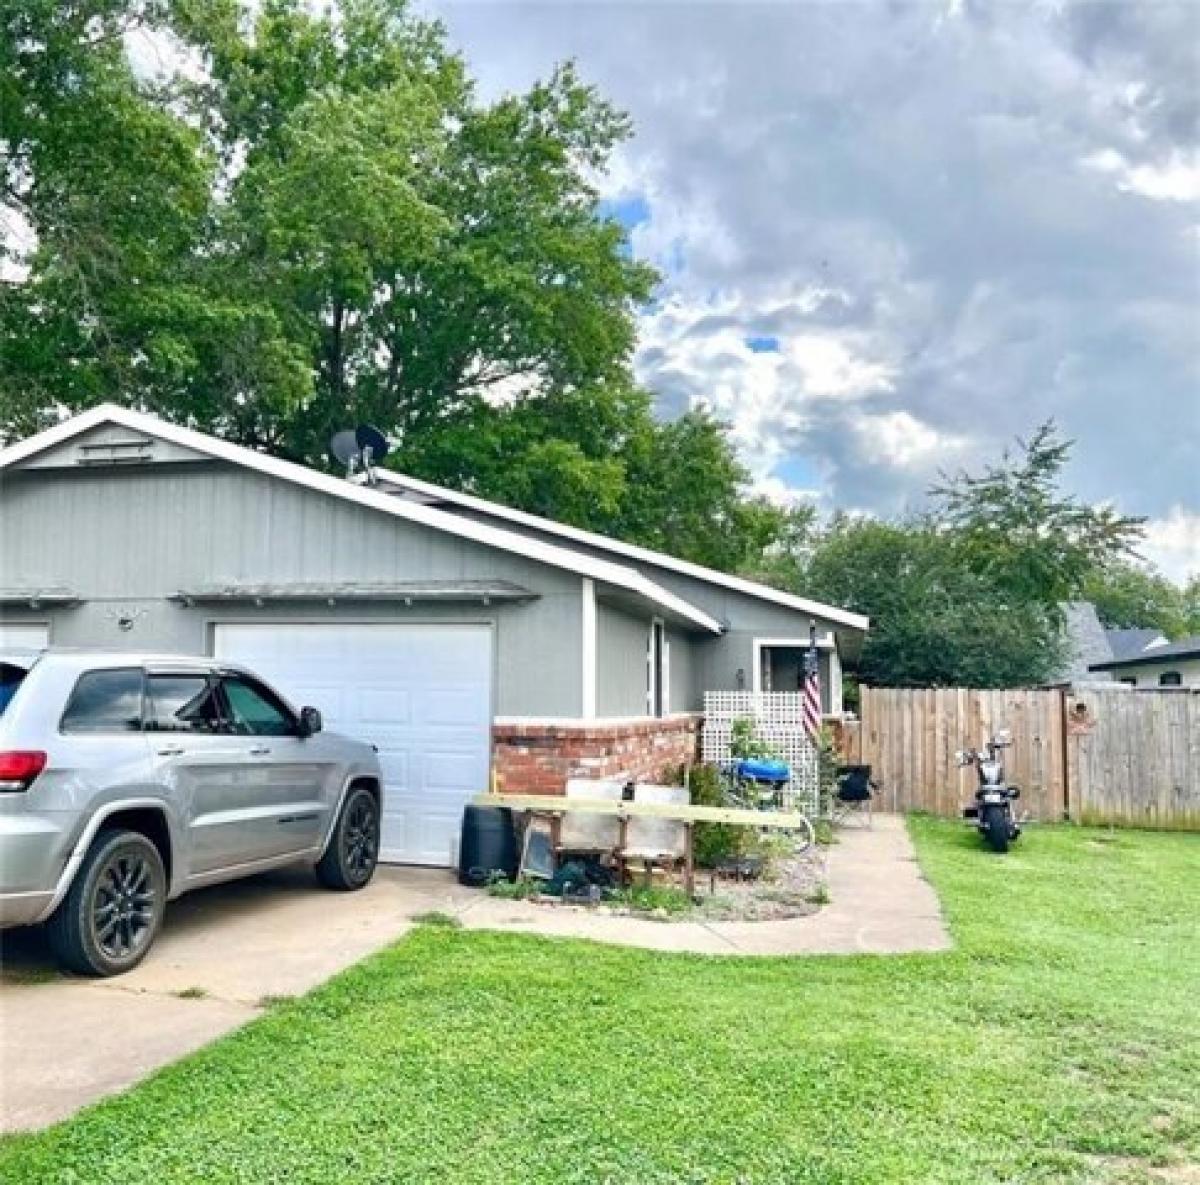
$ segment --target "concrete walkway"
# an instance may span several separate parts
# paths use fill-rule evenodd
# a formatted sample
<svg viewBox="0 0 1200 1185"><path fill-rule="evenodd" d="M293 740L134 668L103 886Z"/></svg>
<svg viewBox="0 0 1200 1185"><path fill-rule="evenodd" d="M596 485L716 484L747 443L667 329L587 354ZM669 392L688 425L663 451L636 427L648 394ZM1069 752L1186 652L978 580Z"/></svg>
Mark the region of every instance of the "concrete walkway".
<svg viewBox="0 0 1200 1185"><path fill-rule="evenodd" d="M465 929L519 930L546 936L572 937L657 950L722 955L784 956L826 954L889 954L945 950L951 945L935 892L921 875L902 818L877 814L870 829L857 822L837 831L838 842L828 850L827 878L831 902L814 915L781 921L694 921L668 922L600 914L583 907L542 905L477 895L456 908L449 903L442 907L456 913Z"/></svg>
<svg viewBox="0 0 1200 1185"><path fill-rule="evenodd" d="M356 894L327 893L301 868L197 892L173 904L156 947L140 968L117 979L100 981L69 978L55 971L38 931L9 931L0 947L0 1131L43 1127L119 1090L253 1018L272 997L300 994L406 933L423 912L451 912L467 928L517 931L542 936L574 937L654 949L728 955L880 954L944 949L950 946L935 894L920 875L902 820L878 815L871 830L856 826L841 830L827 862L831 903L814 916L775 922L668 923L597 914L586 909L507 902L458 885L446 870L382 867L368 889Z"/></svg>

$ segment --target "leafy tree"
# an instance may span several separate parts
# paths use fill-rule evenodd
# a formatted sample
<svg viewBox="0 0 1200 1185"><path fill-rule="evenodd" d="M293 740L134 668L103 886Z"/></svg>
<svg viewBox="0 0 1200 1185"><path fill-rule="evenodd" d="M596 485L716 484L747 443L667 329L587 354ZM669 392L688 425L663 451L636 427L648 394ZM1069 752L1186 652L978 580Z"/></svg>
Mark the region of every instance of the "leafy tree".
<svg viewBox="0 0 1200 1185"><path fill-rule="evenodd" d="M1060 437L1052 420L1038 427L1028 442L1019 441L1017 452L1006 451L998 464L990 465L979 475L962 472L932 489L935 519L956 538L964 561L974 572L995 582L998 591L1018 600L1039 603L1052 608L1078 598L1091 572L1127 554L1141 536L1144 519L1120 515L1109 507L1088 505L1060 491L1062 473L1073 443Z"/></svg>
<svg viewBox="0 0 1200 1185"><path fill-rule="evenodd" d="M39 429L62 408L74 409L124 394L139 400L168 389L190 343L225 337L224 308L198 286L192 263L208 211L214 163L199 131L168 110L166 92L155 95L135 79L124 50L123 36L163 18L163 4L91 0L66 5L52 0L5 0L0 7L0 216L6 234L0 235L0 437Z"/></svg>
<svg viewBox="0 0 1200 1185"><path fill-rule="evenodd" d="M788 513L764 499L746 496L747 475L730 447L723 425L703 409L693 409L672 422L659 422L647 417L630 438L626 454L628 495L622 514L608 524L613 532L641 544L728 571L738 571L756 565L787 529Z"/></svg>
<svg viewBox="0 0 1200 1185"><path fill-rule="evenodd" d="M406 467L434 480L462 480L449 458L465 434L490 430L501 420L492 411L544 392L558 395L625 378L633 337L632 310L651 290L655 274L627 256L621 227L596 215L597 195L591 180L629 129L627 121L565 66L527 92L484 106L476 101L461 60L446 50L440 28L413 18L402 0L347 0L332 17L316 14L301 0L272 0L260 8L249 31L240 7L198 4L189 12L188 33L210 64L211 82L195 91L195 109L227 167L229 197L219 214L220 242L231 266L273 303L288 344L308 358L312 387L304 399L279 407L267 391L241 392L231 431L304 461L321 461L330 432L352 420L372 420L399 441Z"/></svg>
<svg viewBox="0 0 1200 1185"><path fill-rule="evenodd" d="M1186 592L1155 570L1126 560L1119 560L1097 568L1085 579L1081 596L1095 604L1100 619L1105 626L1113 628L1154 627L1171 638L1181 637L1191 632Z"/></svg>
<svg viewBox="0 0 1200 1185"><path fill-rule="evenodd" d="M958 540L928 520L894 523L838 515L819 540L806 570L804 592L871 617L858 670L859 679L870 684L901 687L950 686L1001 687L1035 683L1049 678L1061 658L1061 635L1055 615L1037 601L1010 602L998 595L993 580L964 564Z"/></svg>
<svg viewBox="0 0 1200 1185"><path fill-rule="evenodd" d="M1182 633L1188 636L1195 635L1200 635L1200 573L1194 573L1184 586L1181 595L1181 609Z"/></svg>

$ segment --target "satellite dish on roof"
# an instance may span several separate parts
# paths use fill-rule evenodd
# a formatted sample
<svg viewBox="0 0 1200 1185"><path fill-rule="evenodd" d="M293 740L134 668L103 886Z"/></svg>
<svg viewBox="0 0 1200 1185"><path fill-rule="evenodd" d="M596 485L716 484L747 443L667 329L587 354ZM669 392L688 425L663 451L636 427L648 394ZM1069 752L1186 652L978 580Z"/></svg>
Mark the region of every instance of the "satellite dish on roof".
<svg viewBox="0 0 1200 1185"><path fill-rule="evenodd" d="M380 430L369 424L363 424L356 429L355 435L365 468L372 463L383 460L388 453L390 447L386 438Z"/></svg>
<svg viewBox="0 0 1200 1185"><path fill-rule="evenodd" d="M348 429L335 433L330 442L330 451L334 458L347 469L347 476L351 478L356 471L361 470L365 473L369 484L374 484L373 466L389 454L390 447L386 437L380 430L369 424L364 424L353 430Z"/></svg>
<svg viewBox="0 0 1200 1185"><path fill-rule="evenodd" d="M356 433L352 430L345 430L339 432L332 437L330 444L330 450L334 458L352 472L359 462L361 452Z"/></svg>

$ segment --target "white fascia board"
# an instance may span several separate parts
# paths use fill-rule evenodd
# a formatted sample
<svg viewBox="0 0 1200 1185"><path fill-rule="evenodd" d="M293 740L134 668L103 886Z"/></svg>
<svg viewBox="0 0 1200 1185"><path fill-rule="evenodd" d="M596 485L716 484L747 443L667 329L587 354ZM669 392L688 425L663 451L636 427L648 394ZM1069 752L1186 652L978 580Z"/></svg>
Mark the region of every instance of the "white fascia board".
<svg viewBox="0 0 1200 1185"><path fill-rule="evenodd" d="M206 455L403 519L631 591L713 633L724 632L720 623L697 607L659 587L635 569L537 540L521 533L479 523L453 513L398 499L390 494L332 476L145 414L115 405L101 405L0 451L0 471L105 423L115 423L192 449Z"/></svg>
<svg viewBox="0 0 1200 1185"><path fill-rule="evenodd" d="M864 632L869 629L869 618L739 577L658 552L522 511L472 495L442 487L386 469L377 469L376 474L379 481L443 500L582 543L608 550L641 562L654 565L774 603Z"/></svg>

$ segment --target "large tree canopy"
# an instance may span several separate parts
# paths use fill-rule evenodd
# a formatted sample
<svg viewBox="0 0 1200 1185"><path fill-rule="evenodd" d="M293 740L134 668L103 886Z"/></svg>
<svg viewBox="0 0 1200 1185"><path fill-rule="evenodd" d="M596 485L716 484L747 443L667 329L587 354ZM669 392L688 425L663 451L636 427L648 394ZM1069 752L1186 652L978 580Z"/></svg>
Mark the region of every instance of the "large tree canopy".
<svg viewBox="0 0 1200 1185"><path fill-rule="evenodd" d="M699 412L662 424L629 373L636 307L653 291L654 272L632 259L622 226L600 215L594 180L630 127L568 64L526 92L483 104L438 26L415 18L402 0L342 0L330 14L300 0L79 0L4 1L0 6L0 150L5 214L33 231L32 252L7 235L0 284L0 437L26 433L104 399L125 402L309 464L327 464L326 443L336 429L370 420L395 441L394 464L411 473L727 567L747 564L783 516L744 494L746 480L721 426ZM135 68L128 47L149 43L166 70Z"/></svg>

